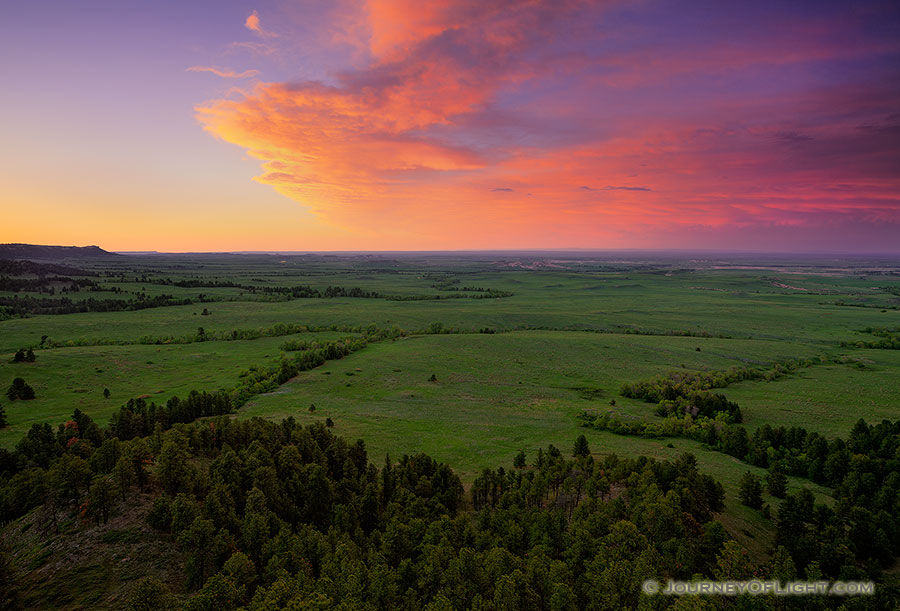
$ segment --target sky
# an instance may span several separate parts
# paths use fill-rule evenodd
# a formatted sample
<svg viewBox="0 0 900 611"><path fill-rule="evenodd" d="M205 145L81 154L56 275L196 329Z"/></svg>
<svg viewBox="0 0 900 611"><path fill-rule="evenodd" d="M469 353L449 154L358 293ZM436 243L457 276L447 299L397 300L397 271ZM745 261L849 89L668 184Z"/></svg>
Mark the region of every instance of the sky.
<svg viewBox="0 0 900 611"><path fill-rule="evenodd" d="M102 246L109 250L212 251L265 250L665 249L800 252L900 252L900 3L886 2L579 0L421 0L107 1L31 0L4 4L0 28L0 242Z"/></svg>

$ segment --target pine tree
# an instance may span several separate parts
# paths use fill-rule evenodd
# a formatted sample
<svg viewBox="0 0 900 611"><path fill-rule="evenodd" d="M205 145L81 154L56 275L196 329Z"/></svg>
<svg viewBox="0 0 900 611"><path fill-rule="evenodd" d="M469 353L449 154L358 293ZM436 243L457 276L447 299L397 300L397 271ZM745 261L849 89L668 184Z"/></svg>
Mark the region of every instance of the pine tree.
<svg viewBox="0 0 900 611"><path fill-rule="evenodd" d="M12 383L8 388L5 395L12 401L17 399L28 400L35 398L35 393L33 389L30 385L26 384L23 378L15 378Z"/></svg>
<svg viewBox="0 0 900 611"><path fill-rule="evenodd" d="M127 611L163 611L176 608L177 604L176 600L169 590L167 586L154 577L145 577L138 582L133 589L126 605Z"/></svg>
<svg viewBox="0 0 900 611"><path fill-rule="evenodd" d="M786 492L787 478L783 471L777 463L772 463L766 476L766 485L770 494L778 498L785 498Z"/></svg>
<svg viewBox="0 0 900 611"><path fill-rule="evenodd" d="M762 506L762 487L759 479L748 471L742 477L740 483L740 494L741 503L754 509L760 509Z"/></svg>
<svg viewBox="0 0 900 611"><path fill-rule="evenodd" d="M513 464L515 468L520 469L526 467L526 456L523 450L520 450L516 456L515 456Z"/></svg>
<svg viewBox="0 0 900 611"><path fill-rule="evenodd" d="M573 456L578 457L590 456L590 451L588 443L586 437L582 433L577 439L574 445L573 450Z"/></svg>

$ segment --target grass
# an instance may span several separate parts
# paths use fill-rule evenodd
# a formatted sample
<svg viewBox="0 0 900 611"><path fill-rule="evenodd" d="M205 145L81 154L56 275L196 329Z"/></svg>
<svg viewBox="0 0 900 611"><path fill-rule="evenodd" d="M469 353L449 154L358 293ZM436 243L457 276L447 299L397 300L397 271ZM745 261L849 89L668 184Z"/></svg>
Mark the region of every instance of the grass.
<svg viewBox="0 0 900 611"><path fill-rule="evenodd" d="M523 331L503 334L440 335L409 338L370 346L361 352L302 374L272 393L255 398L241 412L241 416L282 417L292 415L303 420L332 417L340 430L363 438L379 451L403 447L405 452L423 451L445 460L469 476L501 461L509 461L518 449L534 450L551 442L568 446L575 438L576 416L585 408L610 408L609 400L616 400L616 410L639 416L652 414L652 405L618 396L621 385L685 366L688 370L721 369L746 363L768 363L790 356L815 356L817 347L793 345L789 349L806 351L787 355L784 344L772 341L540 331ZM314 414L307 411L310 404L317 405Z"/></svg>
<svg viewBox="0 0 900 611"><path fill-rule="evenodd" d="M747 428L752 430L765 424L803 427L830 436L846 437L851 427L861 418L873 423L885 419L896 420L900 415L900 386L897 382L900 371L900 351L886 350L856 350L848 353L850 359L844 364L830 364L799 370L796 374L771 382L746 381L732 386L724 391L729 398L741 405ZM856 366L857 362L863 364L862 369Z"/></svg>
<svg viewBox="0 0 900 611"><path fill-rule="evenodd" d="M9 320L0 323L0 351L11 352L22 346L37 346L44 334L57 341L82 338L134 340L143 335L161 336L194 334L200 325L210 331L265 327L281 322L323 325L398 324L409 329L423 327L437 321L454 327L511 329L525 327L576 328L622 331L627 329L676 330L776 340L816 342L826 346L859 336L856 330L868 326L900 326L900 311L828 305L838 299L874 299L898 301L896 297L876 292L870 287L876 280L862 281L849 277L835 294L798 293L775 288L766 275L706 272L668 277L650 273L585 273L504 271L460 275L460 285L482 286L514 292L514 296L500 299L462 299L406 302L377 299L302 299L284 302L227 301L124 312L74 314ZM417 283L417 293L437 293L430 278L397 274L372 274L364 287L387 293L409 288L407 282ZM348 285L348 278L340 274L318 280L323 284ZM204 306L213 313L209 316L199 316ZM207 289L191 289L193 296ZM803 276L789 280L801 284Z"/></svg>
<svg viewBox="0 0 900 611"><path fill-rule="evenodd" d="M56 534L51 530L39 508L7 526L3 532L4 540L13 553L20 567L28 569L20 575L21 600L23 609L122 609L133 586L141 578L150 575L165 580L178 596L184 591L183 579L179 575L183 560L181 553L169 536L152 530L146 525L145 516L152 502L150 495L135 494L114 513L109 523L99 526L88 522Z"/></svg>
<svg viewBox="0 0 900 611"><path fill-rule="evenodd" d="M214 390L232 386L237 382L240 372L252 365L274 364L280 359L279 345L298 335L245 341L211 342L165 345L92 346L39 350L35 363L18 363L0 362L0 385L4 391L14 377L21 377L36 390L35 400L10 402L2 398L10 426L0 430L0 447L13 447L33 423L46 421L55 425L69 418L75 408L80 409L104 426L112 412L131 398L142 396L162 404L172 396L184 397L191 390ZM334 339L344 334L328 332L302 334L303 339ZM108 400L103 394L105 387L111 391Z"/></svg>

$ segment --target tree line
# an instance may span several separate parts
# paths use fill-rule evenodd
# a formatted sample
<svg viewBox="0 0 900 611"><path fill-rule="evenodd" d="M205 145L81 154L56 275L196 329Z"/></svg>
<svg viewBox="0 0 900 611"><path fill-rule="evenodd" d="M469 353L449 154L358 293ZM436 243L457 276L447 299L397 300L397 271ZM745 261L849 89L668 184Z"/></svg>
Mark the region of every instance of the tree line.
<svg viewBox="0 0 900 611"><path fill-rule="evenodd" d="M98 299L93 297L81 300L73 300L67 297L52 297L42 298L26 295L0 296L0 312L4 312L8 316L49 315L94 312L134 311L159 307L189 305L194 302L188 298L177 299L173 296L164 294L151 297L141 294L139 298L129 299Z"/></svg>

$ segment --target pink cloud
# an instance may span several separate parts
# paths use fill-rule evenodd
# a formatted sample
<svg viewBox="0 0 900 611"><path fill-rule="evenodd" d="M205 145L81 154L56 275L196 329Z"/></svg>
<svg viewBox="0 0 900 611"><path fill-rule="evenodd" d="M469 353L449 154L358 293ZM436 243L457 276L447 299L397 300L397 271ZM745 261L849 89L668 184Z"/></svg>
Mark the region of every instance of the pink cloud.
<svg viewBox="0 0 900 611"><path fill-rule="evenodd" d="M255 9L246 19L244 25L248 29L263 37L277 37L277 34L266 30L262 28L258 13Z"/></svg>
<svg viewBox="0 0 900 611"><path fill-rule="evenodd" d="M247 70L239 72L226 68L219 68L212 66L193 66L186 69L186 71L193 72L208 72L223 78L232 78L237 79L253 77L259 74L259 70Z"/></svg>
<svg viewBox="0 0 900 611"><path fill-rule="evenodd" d="M824 22L787 37L786 27L775 26L762 46L753 46L754 28L730 40L711 29L708 38L679 45L648 35L638 43L622 46L623 34L592 29L591 22L614 7L587 2L442 0L424 5L407 0L372 0L345 20L340 43L366 49L364 60L323 82L262 83L231 98L198 105L197 117L207 131L262 160L263 172L257 180L300 202L332 225L398 237L415 234L435 245L463 234L469 245L485 243L502 226L505 245L614 246L679 230L825 226L848 221L900 224L900 152L896 112L900 89L878 74L822 82L811 67L900 52L896 40L871 40L841 31L839 22ZM255 11L245 26L263 35Z"/></svg>

